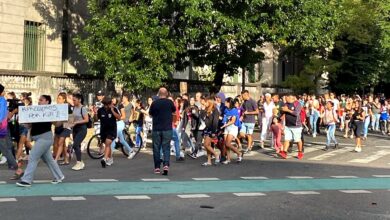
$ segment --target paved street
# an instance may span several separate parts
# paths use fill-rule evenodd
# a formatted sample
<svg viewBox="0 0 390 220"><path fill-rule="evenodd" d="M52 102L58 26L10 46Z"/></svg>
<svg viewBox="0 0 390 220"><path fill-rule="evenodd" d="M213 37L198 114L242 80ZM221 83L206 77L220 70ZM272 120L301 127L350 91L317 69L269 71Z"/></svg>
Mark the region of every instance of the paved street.
<svg viewBox="0 0 390 220"><path fill-rule="evenodd" d="M129 160L117 153L113 167L102 169L98 160L90 160L85 154L86 170L79 172L71 171L70 166L62 167L66 178L63 184L55 185L50 184L51 174L42 163L36 173L36 183L30 188L18 188L9 178L13 174L2 166L0 170L0 203L2 219L47 219L51 218L62 219L133 219L137 218L148 219L300 219L390 219L390 141L389 137L370 136L362 153L353 153L353 140L338 137L342 144L338 150L323 151L324 136L314 139L306 136L305 158L300 162L294 156L286 161L275 157L270 149L257 150L250 155L245 155L243 163L208 167L201 167L204 157L195 160L188 158L182 163L173 162L169 177L152 174L152 160L150 151L143 152L133 160Z"/></svg>

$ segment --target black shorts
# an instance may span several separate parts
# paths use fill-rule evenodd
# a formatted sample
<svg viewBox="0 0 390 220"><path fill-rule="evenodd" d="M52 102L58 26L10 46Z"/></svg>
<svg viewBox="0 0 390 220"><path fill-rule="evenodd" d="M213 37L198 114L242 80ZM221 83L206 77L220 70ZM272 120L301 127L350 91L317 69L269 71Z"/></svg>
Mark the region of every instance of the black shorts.
<svg viewBox="0 0 390 220"><path fill-rule="evenodd" d="M117 137L116 131L115 133L113 132L103 132L101 131L100 135L102 143L103 142L107 141L105 140L107 139L112 140L112 141L116 139Z"/></svg>
<svg viewBox="0 0 390 220"><path fill-rule="evenodd" d="M363 135L364 122L362 121L354 121L353 123L353 127L354 135L357 137L362 137Z"/></svg>
<svg viewBox="0 0 390 220"><path fill-rule="evenodd" d="M54 131L55 135L56 135L60 137L70 137L71 133L71 130L67 129L63 127L56 127L55 129L55 133Z"/></svg>

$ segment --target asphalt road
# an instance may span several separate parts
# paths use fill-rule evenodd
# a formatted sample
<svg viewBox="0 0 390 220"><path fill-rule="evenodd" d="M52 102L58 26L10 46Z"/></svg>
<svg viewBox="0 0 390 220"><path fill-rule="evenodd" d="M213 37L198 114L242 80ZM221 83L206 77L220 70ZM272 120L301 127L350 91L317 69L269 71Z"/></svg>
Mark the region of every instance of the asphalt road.
<svg viewBox="0 0 390 220"><path fill-rule="evenodd" d="M284 160L276 158L272 150L268 148L262 150L258 149L250 155L246 155L242 163L201 168L200 164L205 161L204 156L195 160L188 158L182 163L172 162L169 176L155 175L152 171L153 165L150 151L143 152L133 160L128 160L119 154L115 155L114 166L102 169L98 160L91 160L84 155L86 169L80 172L72 171L71 166L61 167L66 177L64 183L56 185L49 184L51 177L49 171L43 163L40 164L35 177L36 182L30 189L18 188L9 178L13 174L4 166L0 167L0 219L125 219L278 219L390 219L390 138L380 136L369 136L362 153L353 153L353 140L338 137L341 144L340 149L323 151L324 136L314 138L306 137L305 157L302 161L294 158L295 151L290 159Z"/></svg>

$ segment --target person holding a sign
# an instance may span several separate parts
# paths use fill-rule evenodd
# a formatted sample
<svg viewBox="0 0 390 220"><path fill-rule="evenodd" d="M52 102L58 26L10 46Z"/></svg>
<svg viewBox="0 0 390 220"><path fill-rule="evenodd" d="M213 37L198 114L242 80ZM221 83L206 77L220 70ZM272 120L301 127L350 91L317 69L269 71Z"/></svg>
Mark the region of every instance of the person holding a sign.
<svg viewBox="0 0 390 220"><path fill-rule="evenodd" d="M81 157L81 144L82 142L85 138L87 134L87 124L89 120L88 112L87 108L82 105L83 101L83 97L80 93L77 93L73 94L73 105L74 103L73 113L69 121L70 121L71 125L69 126L73 127L73 146L76 156L77 161L75 165L71 168L76 171L77 171L81 170L85 168L85 165Z"/></svg>
<svg viewBox="0 0 390 220"><path fill-rule="evenodd" d="M16 183L18 186L25 187L30 187L33 181L34 174L38 164L39 160L42 159L47 165L54 177L53 184L57 184L63 181L65 177L64 176L58 165L54 160L51 151L51 147L53 143L52 122L40 122L36 123L31 123L31 134L32 140L36 142L30 153L29 160L25 172L20 181ZM39 105L47 105L51 104L51 97L47 95L42 95L39 99Z"/></svg>
<svg viewBox="0 0 390 220"><path fill-rule="evenodd" d="M117 135L117 120L121 120L121 116L119 110L115 108L112 102L112 98L106 97L102 100L103 107L97 110L97 117L100 121L101 127L100 131L101 141L105 144L105 148L104 157L101 161L101 164L104 169L107 165L111 165L113 160L112 161L111 146L112 142L116 139Z"/></svg>

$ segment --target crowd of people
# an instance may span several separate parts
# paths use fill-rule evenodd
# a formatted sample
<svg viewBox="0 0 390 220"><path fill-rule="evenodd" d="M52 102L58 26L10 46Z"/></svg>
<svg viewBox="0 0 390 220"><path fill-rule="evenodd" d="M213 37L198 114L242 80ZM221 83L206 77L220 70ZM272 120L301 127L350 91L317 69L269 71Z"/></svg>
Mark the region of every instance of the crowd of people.
<svg viewBox="0 0 390 220"><path fill-rule="evenodd" d="M206 159L201 166L209 166L219 164L229 164L234 160L238 163L242 162L245 154L249 154L254 148L254 139L260 139L259 147L263 148L269 143L268 147L272 147L279 158L286 159L294 143L298 148L298 159L304 158L304 134L311 135L315 138L324 132L327 140L324 150L340 147L335 134L337 129L344 133L344 138L355 138L356 143L355 152L362 152L362 141L367 139L369 130L390 136L390 106L384 95L377 96L369 95L365 97L342 95L338 97L333 93L318 96L314 95L274 94L267 93L257 98L252 96L247 89L234 97L227 97L222 92L212 95L205 95L199 92L192 96L185 94L174 96L165 88L160 89L157 96L146 98L145 103L126 92L120 97L107 97L100 90L96 95L97 103L87 107L81 94L60 92L56 98L56 104L68 104L69 121L18 124L18 106L26 106L35 104L31 98L31 93L22 93L19 98L12 92L5 93L4 87L0 85L0 150L10 169L14 169L15 173L12 179L19 180L18 186L30 186L40 158L46 163L54 177L53 184L61 182L64 178L60 168L70 164L69 149L71 145L76 157L72 170L79 171L85 169L85 164L82 159L82 151L81 146L93 121L100 124L100 137L105 146L103 159L100 161L103 168L113 165L113 149L117 139L129 153L128 159L134 158L134 147L146 149L147 140L152 139L154 173L168 175L171 152L178 162L184 161L186 153L192 160L206 155ZM135 133L135 145L131 146L124 138L123 130L133 126ZM51 96L41 95L37 103L39 105L52 103ZM254 136L255 128L259 129L259 137ZM16 142L16 148L12 143Z"/></svg>

